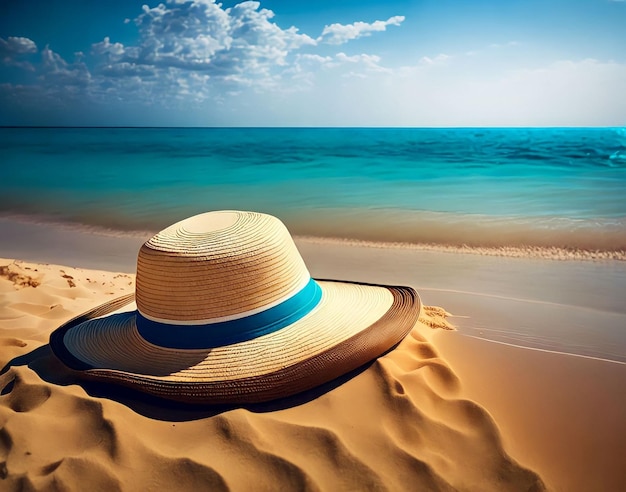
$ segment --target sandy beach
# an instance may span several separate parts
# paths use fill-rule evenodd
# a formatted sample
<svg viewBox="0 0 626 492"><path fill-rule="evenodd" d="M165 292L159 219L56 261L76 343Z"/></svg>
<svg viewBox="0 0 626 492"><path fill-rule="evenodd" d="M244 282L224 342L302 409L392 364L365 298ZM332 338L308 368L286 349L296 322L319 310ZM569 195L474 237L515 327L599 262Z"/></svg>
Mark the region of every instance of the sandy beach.
<svg viewBox="0 0 626 492"><path fill-rule="evenodd" d="M173 404L114 387L81 381L54 358L47 344L50 332L66 320L109 299L134 292L134 259L142 238L104 236L37 226L22 226L21 245L2 236L0 268L0 357L2 364L0 407L0 477L3 490L164 490L522 490L621 490L626 484L626 473L620 463L626 454L626 363L520 348L474 337L466 319L487 318L485 329L503 323L523 327L517 315L534 306L548 324L567 324L581 313L568 310L549 279L554 271L561 280L586 275L589 268L602 274L603 263L543 263L539 260L502 259L446 253L434 253L299 241L298 245L314 277L414 285L427 308L411 333L397 347L369 365L333 383L286 400L244 408L229 408ZM618 294L594 311L598 323L623 321ZM511 303L501 305L485 293L499 281L512 290L495 289ZM518 306L512 301L523 289L534 290L533 303ZM544 271L544 281L532 286L533 267ZM486 300L472 303L471 287ZM548 308L536 303L535 296L550 301ZM524 318L542 326L538 316ZM517 270L526 271L528 278L519 277ZM606 288L620 284L615 277Z"/></svg>
<svg viewBox="0 0 626 492"><path fill-rule="evenodd" d="M626 28L626 0L566 2L463 2L380 0L299 2L259 0L48 1L0 0L0 492L187 492L364 492L626 492Z"/></svg>

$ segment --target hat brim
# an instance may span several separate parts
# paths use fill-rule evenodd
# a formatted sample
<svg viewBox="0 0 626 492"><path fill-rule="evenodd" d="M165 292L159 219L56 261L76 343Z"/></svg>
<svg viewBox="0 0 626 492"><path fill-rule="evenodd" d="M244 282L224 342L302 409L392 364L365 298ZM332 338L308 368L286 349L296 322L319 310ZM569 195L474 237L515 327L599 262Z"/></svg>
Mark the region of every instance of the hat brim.
<svg viewBox="0 0 626 492"><path fill-rule="evenodd" d="M417 322L421 308L420 296L410 287L388 286L332 281L318 281L322 291L322 298L318 306L300 320L275 332L247 341L215 348L201 349L172 349L151 344L140 336L135 323L136 310L100 317L133 301L132 295L110 301L66 323L52 333L50 343L53 353L67 366L87 378L115 383L166 399L187 402L219 404L257 403L294 395L335 379L371 361L401 341Z"/></svg>

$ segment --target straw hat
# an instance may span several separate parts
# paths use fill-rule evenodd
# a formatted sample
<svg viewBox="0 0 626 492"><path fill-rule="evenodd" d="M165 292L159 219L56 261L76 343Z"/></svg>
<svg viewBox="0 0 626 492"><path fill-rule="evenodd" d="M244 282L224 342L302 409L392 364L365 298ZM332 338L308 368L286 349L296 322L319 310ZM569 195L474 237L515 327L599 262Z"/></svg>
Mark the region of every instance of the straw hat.
<svg viewBox="0 0 626 492"><path fill-rule="evenodd" d="M109 302L71 320L52 333L50 343L53 352L65 365L89 378L122 384L137 390L173 400L204 403L248 403L265 401L292 395L330 381L374 359L402 340L418 320L421 304L417 291L407 287L380 286L312 279L286 227L275 217L255 212L223 211L200 214L177 223L156 234L141 247L138 257L135 297L131 294Z"/></svg>

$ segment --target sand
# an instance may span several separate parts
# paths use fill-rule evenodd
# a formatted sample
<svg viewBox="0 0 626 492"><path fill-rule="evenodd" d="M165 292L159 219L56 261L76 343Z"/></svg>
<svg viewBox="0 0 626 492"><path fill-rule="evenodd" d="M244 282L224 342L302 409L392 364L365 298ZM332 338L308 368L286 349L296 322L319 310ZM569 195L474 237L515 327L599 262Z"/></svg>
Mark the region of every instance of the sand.
<svg viewBox="0 0 626 492"><path fill-rule="evenodd" d="M519 348L467 337L457 332L434 335L434 342L439 352L461 378L464 394L487 409L497 423L506 449L519 460L539 473L546 484L556 491L613 491L626 490L626 469L624 465L626 454L626 364L609 363L605 361Z"/></svg>
<svg viewBox="0 0 626 492"><path fill-rule="evenodd" d="M448 326L443 309L426 308L419 323L400 345L366 367L324 387L290 399L247 408L200 407L171 404L110 386L83 382L70 373L55 359L47 345L49 333L65 320L108 299L134 291L134 275L0 259L0 361L5 368L0 380L0 489L5 490L479 490L544 490L543 478L510 455L496 422L488 411L464 395L462 375L452 369L429 338Z"/></svg>
<svg viewBox="0 0 626 492"><path fill-rule="evenodd" d="M297 238L296 242L313 276L417 287L426 306L443 306L455 316L444 318L440 309L427 310L411 334L398 347L360 371L297 398L249 408L216 408L173 405L114 388L76 380L52 355L47 345L49 333L65 320L107 300L133 291L137 249L151 234L120 236L45 224L30 224L0 218L0 255L28 261L0 260L0 337L0 361L5 368L0 378L0 490L207 490L513 490L600 491L626 490L626 390L626 304L626 261L556 261L539 258L522 259L391 247L384 248ZM588 358L513 347L475 337L583 355ZM451 321L459 331L444 330Z"/></svg>

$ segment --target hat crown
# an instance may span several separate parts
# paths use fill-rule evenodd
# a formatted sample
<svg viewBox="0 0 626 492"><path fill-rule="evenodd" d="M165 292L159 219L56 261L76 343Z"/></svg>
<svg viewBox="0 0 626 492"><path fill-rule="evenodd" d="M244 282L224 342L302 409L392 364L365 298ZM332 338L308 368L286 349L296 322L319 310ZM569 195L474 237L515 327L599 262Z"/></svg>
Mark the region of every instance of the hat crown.
<svg viewBox="0 0 626 492"><path fill-rule="evenodd" d="M141 247L138 257L136 289L136 301L139 312L148 319L170 324L204 324L240 318L267 309L284 301L302 289L310 279L310 275L287 229L280 220L272 216L254 212L222 211L204 213L181 221L156 234Z"/></svg>

